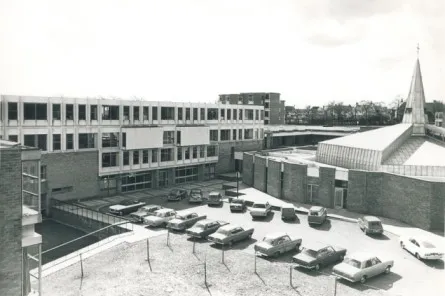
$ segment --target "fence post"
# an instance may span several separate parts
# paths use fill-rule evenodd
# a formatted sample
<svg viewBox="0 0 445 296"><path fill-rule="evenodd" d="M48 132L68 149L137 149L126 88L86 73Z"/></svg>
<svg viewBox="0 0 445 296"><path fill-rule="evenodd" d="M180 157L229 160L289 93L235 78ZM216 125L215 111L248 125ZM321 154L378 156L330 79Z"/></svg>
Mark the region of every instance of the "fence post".
<svg viewBox="0 0 445 296"><path fill-rule="evenodd" d="M224 244L222 244L222 263L225 264L224 259L224 250L225 252L224 248Z"/></svg>
<svg viewBox="0 0 445 296"><path fill-rule="evenodd" d="M149 244L149 240L147 237L147 247L146 245L147 249L147 261L150 261Z"/></svg>
<svg viewBox="0 0 445 296"><path fill-rule="evenodd" d="M79 257L80 255L80 259L81 273L81 277L83 280L84 275L83 268L83 264L82 255L80 252Z"/></svg>
<svg viewBox="0 0 445 296"><path fill-rule="evenodd" d="M206 257L205 255L204 268L204 281L206 288L207 286L207 270L206 264L207 260L206 262Z"/></svg>
<svg viewBox="0 0 445 296"><path fill-rule="evenodd" d="M169 239L170 233L170 229L168 229L167 238L167 246L169 246Z"/></svg>
<svg viewBox="0 0 445 296"><path fill-rule="evenodd" d="M337 290L337 277L334 277L334 296L336 296L337 292L336 294Z"/></svg>
<svg viewBox="0 0 445 296"><path fill-rule="evenodd" d="M257 271L257 260L256 251L254 251L254 272L256 275Z"/></svg>
<svg viewBox="0 0 445 296"><path fill-rule="evenodd" d="M193 248L192 253L195 254L195 248L196 240L197 239L193 238Z"/></svg>
<svg viewBox="0 0 445 296"><path fill-rule="evenodd" d="M290 269L289 278L290 286L293 287L292 274L293 269L291 265L289 268Z"/></svg>

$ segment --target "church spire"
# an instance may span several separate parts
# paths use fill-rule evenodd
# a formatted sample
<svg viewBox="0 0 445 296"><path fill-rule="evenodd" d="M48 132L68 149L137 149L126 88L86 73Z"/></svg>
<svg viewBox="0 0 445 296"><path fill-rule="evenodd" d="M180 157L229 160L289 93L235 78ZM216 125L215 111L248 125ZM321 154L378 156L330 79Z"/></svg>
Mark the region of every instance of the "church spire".
<svg viewBox="0 0 445 296"><path fill-rule="evenodd" d="M413 135L425 135L425 113L424 109L425 103L425 98L423 85L419 59L419 45L417 45L417 58L412 79L408 96L406 102L405 112L403 118L402 123L409 123L413 124Z"/></svg>

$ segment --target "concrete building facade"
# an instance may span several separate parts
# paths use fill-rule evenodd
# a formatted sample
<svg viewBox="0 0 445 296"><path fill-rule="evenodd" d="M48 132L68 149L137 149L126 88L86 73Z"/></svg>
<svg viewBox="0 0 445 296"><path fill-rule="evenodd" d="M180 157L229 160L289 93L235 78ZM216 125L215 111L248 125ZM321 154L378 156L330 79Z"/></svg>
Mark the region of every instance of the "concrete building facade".
<svg viewBox="0 0 445 296"><path fill-rule="evenodd" d="M253 105L264 106L264 124L269 125L269 124L274 125L285 124L285 118L286 114L285 109L285 101L280 99L280 93L269 93L261 92L259 93L251 93L229 94L223 94L219 95L219 101L223 103L245 105Z"/></svg>
<svg viewBox="0 0 445 296"><path fill-rule="evenodd" d="M237 163L234 156L235 152L257 150L262 148L264 135L264 120L259 115L264 112L264 106L244 105L158 102L127 100L1 96L0 107L0 137L38 148L42 151L42 179L46 180L42 189L42 203L51 196L62 200L112 194L151 188L164 187L187 182L214 178L218 174L234 171Z"/></svg>

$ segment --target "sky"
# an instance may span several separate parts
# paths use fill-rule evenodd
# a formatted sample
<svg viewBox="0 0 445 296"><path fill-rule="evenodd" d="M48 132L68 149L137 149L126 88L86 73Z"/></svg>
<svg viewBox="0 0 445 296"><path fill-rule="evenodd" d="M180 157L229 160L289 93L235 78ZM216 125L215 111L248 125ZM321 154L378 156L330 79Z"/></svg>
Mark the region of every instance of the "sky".
<svg viewBox="0 0 445 296"><path fill-rule="evenodd" d="M388 103L398 96L406 98L417 55L417 43L421 46L419 54L425 90L426 101L445 100L444 66L445 62L445 1L441 0L223 0L71 0L31 0L0 0L0 94L45 96L141 98L152 101L215 102L220 94L247 92L279 92L287 105L299 107L324 105L331 101L353 104L358 101L369 100Z"/></svg>

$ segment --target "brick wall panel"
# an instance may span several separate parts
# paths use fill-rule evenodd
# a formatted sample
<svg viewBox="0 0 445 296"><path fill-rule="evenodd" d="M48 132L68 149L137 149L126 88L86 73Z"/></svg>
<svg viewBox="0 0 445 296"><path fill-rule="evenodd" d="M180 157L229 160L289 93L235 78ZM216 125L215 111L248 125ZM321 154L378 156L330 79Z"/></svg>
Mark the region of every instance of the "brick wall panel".
<svg viewBox="0 0 445 296"><path fill-rule="evenodd" d="M305 203L307 194L307 165L302 165L294 163L290 163L284 162L283 177L283 198L292 201L301 203Z"/></svg>
<svg viewBox="0 0 445 296"><path fill-rule="evenodd" d="M275 161L269 158L268 163L267 184L267 193L277 198L281 198L281 162Z"/></svg>
<svg viewBox="0 0 445 296"><path fill-rule="evenodd" d="M266 181L267 183L266 176L266 158L264 157L259 156L255 156L254 165L254 182L253 187L261 191L265 192L266 188Z"/></svg>

